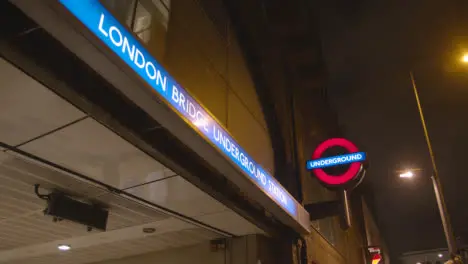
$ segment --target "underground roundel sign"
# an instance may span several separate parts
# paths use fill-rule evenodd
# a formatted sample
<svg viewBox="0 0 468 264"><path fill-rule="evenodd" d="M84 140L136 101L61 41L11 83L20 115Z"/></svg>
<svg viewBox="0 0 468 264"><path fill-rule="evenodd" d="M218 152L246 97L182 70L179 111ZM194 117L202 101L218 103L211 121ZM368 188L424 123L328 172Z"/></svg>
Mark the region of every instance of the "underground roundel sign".
<svg viewBox="0 0 468 264"><path fill-rule="evenodd" d="M366 159L366 154L359 151L355 144L348 140L343 138L332 138L321 143L314 151L311 160L307 161L307 169L311 171L317 178L320 181L328 187L341 187L347 185L352 182L359 182L360 178L363 174L363 163ZM335 153L339 151L339 155L330 155L330 153Z"/></svg>

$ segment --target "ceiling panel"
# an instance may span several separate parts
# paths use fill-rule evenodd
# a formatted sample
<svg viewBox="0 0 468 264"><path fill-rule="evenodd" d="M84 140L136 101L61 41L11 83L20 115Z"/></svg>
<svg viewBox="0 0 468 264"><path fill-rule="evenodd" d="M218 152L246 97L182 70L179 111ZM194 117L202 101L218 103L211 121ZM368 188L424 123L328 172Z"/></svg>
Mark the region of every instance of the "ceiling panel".
<svg viewBox="0 0 468 264"><path fill-rule="evenodd" d="M96 198L99 202L106 204L111 208L110 213L111 217L109 218L108 227L110 229L116 229L135 225L139 225L156 221L160 221L169 218L169 216L163 213L157 211L144 205L135 202L121 197L116 194L108 193L103 195Z"/></svg>
<svg viewBox="0 0 468 264"><path fill-rule="evenodd" d="M25 259L17 259L7 262L1 262L5 264L48 264L52 263L69 264L93 263L106 260L122 258L146 253L198 244L211 239L218 238L219 236L211 232L198 228L194 228L156 235L135 239L123 240L91 247L86 247L66 252L59 252L52 254L43 255Z"/></svg>
<svg viewBox="0 0 468 264"><path fill-rule="evenodd" d="M228 231L233 234L238 236L252 234L260 234L264 233L263 231L233 211L231 210L226 210L226 211L210 214L194 217L196 219L207 224L219 229Z"/></svg>
<svg viewBox="0 0 468 264"><path fill-rule="evenodd" d="M18 216L5 219L0 223L0 236L2 239L0 242L0 250L10 249L20 247L42 243L57 240L86 235L90 233L99 232L95 231L88 232L85 226L80 225L67 221L53 222L52 217L48 216L44 216L42 210L38 210Z"/></svg>
<svg viewBox="0 0 468 264"><path fill-rule="evenodd" d="M1 152L0 160L0 263L67 263L74 264L89 263L111 259L124 257L200 243L207 240L220 237L220 235L168 216L153 209L97 187L66 174L24 159L23 157ZM110 212L107 232L93 230L89 233L86 227L66 220L54 222L52 217L43 215L43 209L47 204L36 196L33 189L33 184L39 181L43 182L46 187L74 193L78 196L77 191L89 189L93 190L88 192L93 197L80 195L80 197L94 200L106 205ZM68 252L59 252L56 247L59 243L67 243L73 245L73 249ZM152 227L156 229L156 233L148 234L142 232L142 227Z"/></svg>
<svg viewBox="0 0 468 264"><path fill-rule="evenodd" d="M94 120L89 118L64 129L29 143L21 147L23 150L71 169L110 185L119 188L126 187L125 191L138 197L160 206L190 217L212 215L231 210L180 176L175 175L171 171ZM215 226L222 226L221 230L237 234L254 233L256 227L251 224L238 215L232 212L242 226L237 228L228 221L224 223L215 223L215 220L226 221L218 217L206 218L213 222ZM126 226L125 218L122 218L120 224ZM204 222L205 217L199 219Z"/></svg>
<svg viewBox="0 0 468 264"><path fill-rule="evenodd" d="M0 58L0 78L2 81L0 85L0 106L3 111L0 111L0 141L14 146L55 129L85 116L86 115L51 91L4 60Z"/></svg>
<svg viewBox="0 0 468 264"><path fill-rule="evenodd" d="M80 173L114 187L122 189L141 184L145 182L149 182L173 175L174 173L149 156L132 145L93 119L89 118L46 136L23 145L21 149L28 152Z"/></svg>
<svg viewBox="0 0 468 264"><path fill-rule="evenodd" d="M180 176L176 176L142 186L133 188L126 190L134 195L151 202L169 209L191 217L227 210L225 206Z"/></svg>
<svg viewBox="0 0 468 264"><path fill-rule="evenodd" d="M0 147L0 256L7 252L29 252L31 257L19 253L10 261L0 263L36 263L65 263L74 264L89 263L197 244L221 236L213 232L173 218L152 208L127 199L104 188L71 174L11 151L3 151ZM157 204L235 234L256 233L258 229L211 197L138 149L46 88L0 58L0 104L2 108L0 115L0 141L14 146L30 141L20 146L22 150L117 188L122 189ZM86 227L66 220L55 222L43 213L46 203L34 193L34 184L40 184L42 193L59 190L76 197L105 205L109 210L108 230L104 232L94 230L88 231ZM75 241L80 240L90 242L68 252L56 252L56 245L61 241ZM141 227L147 225L156 228L156 233L142 235ZM46 244L52 245L47 252L39 249ZM118 233L135 227L136 232Z"/></svg>
<svg viewBox="0 0 468 264"><path fill-rule="evenodd" d="M18 154L13 153L9 151L10 152L0 152L0 184L3 184L9 188L14 188L19 189L31 195L34 191L34 184L40 184L41 188L41 192L54 189L63 191L73 195L79 195L89 197L94 197L107 192L104 188L78 180L70 175L38 163Z"/></svg>
<svg viewBox="0 0 468 264"><path fill-rule="evenodd" d="M85 226L66 221L53 222L52 217L43 215L43 210L46 206L46 202L35 195L34 184L41 183L44 188L39 189L43 193L47 193L54 188L72 195L76 195L80 198L94 201L104 205L110 210L108 225L108 230L114 230L163 220L169 218L169 216L110 192L58 171L37 164L16 155L0 152L0 238L0 250L9 249L79 236L89 235L97 231L88 232Z"/></svg>

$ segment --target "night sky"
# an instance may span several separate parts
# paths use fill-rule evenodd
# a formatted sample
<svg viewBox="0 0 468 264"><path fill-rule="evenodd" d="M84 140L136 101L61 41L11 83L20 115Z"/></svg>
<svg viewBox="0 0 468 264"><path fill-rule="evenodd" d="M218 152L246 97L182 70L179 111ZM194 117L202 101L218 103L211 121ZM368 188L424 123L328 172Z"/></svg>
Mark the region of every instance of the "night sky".
<svg viewBox="0 0 468 264"><path fill-rule="evenodd" d="M461 67L458 57L465 48L468 52L468 0L360 0L354 1L331 0L313 2L320 17L320 27L323 43L323 50L329 76L329 89L333 107L337 110L340 122L346 135L368 152L370 167L366 179L374 189L377 218L393 257L407 251L446 247L430 179L431 165L409 77L410 69L414 72L434 149L440 176L444 189L456 236L468 244L468 118L468 65ZM424 169L410 181L398 178L398 169L419 168Z"/></svg>

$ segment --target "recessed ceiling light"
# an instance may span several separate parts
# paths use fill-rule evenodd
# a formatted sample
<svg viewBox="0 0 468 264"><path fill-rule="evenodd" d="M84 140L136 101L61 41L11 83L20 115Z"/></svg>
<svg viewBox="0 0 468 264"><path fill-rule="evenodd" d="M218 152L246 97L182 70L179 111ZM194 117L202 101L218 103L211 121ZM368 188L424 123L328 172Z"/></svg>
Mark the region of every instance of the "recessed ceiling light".
<svg viewBox="0 0 468 264"><path fill-rule="evenodd" d="M143 232L148 234L153 233L157 230L156 229L151 227L145 227L144 229L143 227Z"/></svg>
<svg viewBox="0 0 468 264"><path fill-rule="evenodd" d="M57 248L61 251L67 251L71 249L71 246L65 244L61 244L60 246L59 244Z"/></svg>

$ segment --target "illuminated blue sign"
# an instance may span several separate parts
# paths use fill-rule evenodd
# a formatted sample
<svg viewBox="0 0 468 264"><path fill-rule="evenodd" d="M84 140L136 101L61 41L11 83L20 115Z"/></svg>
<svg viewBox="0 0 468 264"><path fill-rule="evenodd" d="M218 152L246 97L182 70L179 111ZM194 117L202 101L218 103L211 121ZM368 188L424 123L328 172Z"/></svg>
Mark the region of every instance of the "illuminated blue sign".
<svg viewBox="0 0 468 264"><path fill-rule="evenodd" d="M297 204L293 197L270 175L239 146L222 126L218 124L212 116L190 96L146 50L133 35L123 26L102 6L98 0L59 0L62 4L108 47L118 56L172 106L191 124L254 181L269 197L275 201L291 215L297 216Z"/></svg>
<svg viewBox="0 0 468 264"><path fill-rule="evenodd" d="M355 153L348 154L342 155L329 157L307 161L307 169L309 170L334 166L346 164L363 161L367 158L365 152L357 152Z"/></svg>

